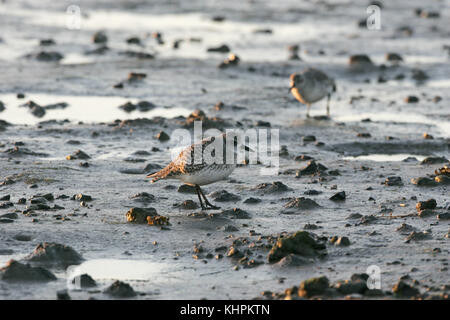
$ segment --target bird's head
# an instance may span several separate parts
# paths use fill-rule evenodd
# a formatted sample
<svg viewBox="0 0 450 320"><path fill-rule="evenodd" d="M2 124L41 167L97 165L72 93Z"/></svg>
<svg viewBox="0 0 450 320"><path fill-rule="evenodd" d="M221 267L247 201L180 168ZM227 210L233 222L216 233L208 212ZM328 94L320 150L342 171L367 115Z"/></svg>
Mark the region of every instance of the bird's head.
<svg viewBox="0 0 450 320"><path fill-rule="evenodd" d="M293 88L297 88L299 87L304 83L304 79L301 74L296 73L294 73L290 75L290 84L289 93Z"/></svg>

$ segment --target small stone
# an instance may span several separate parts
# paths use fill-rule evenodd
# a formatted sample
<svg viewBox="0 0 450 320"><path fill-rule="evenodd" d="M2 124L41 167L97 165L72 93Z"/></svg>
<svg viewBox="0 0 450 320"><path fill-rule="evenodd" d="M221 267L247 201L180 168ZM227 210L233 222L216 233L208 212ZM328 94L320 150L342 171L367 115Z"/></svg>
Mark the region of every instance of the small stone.
<svg viewBox="0 0 450 320"><path fill-rule="evenodd" d="M402 298L409 298L417 296L420 293L418 289L412 287L404 281L400 280L393 288L392 290L395 296Z"/></svg>
<svg viewBox="0 0 450 320"><path fill-rule="evenodd" d="M403 183L401 177L395 176L389 176L391 177L387 177L384 183L387 186L403 186Z"/></svg>
<svg viewBox="0 0 450 320"><path fill-rule="evenodd" d="M117 298L126 298L133 297L137 295L133 288L128 284L124 282L117 280L106 289L105 288L104 293Z"/></svg>
<svg viewBox="0 0 450 320"><path fill-rule="evenodd" d="M435 209L437 205L437 203L435 199L430 199L426 201L421 201L416 204L416 208L418 212L419 211L426 209Z"/></svg>
<svg viewBox="0 0 450 320"><path fill-rule="evenodd" d="M433 157L427 157L423 160L422 160L420 164L425 165L431 165L435 164L446 163L450 161L447 158L443 157L435 157L431 156Z"/></svg>
<svg viewBox="0 0 450 320"><path fill-rule="evenodd" d="M428 187L436 186L438 183L434 180L427 177L420 177L416 178L412 178L411 180L411 183L416 185L419 186L430 186Z"/></svg>
<svg viewBox="0 0 450 320"><path fill-rule="evenodd" d="M158 214L155 208L140 208L134 207L136 208L131 208L126 214L127 221L130 222L137 223L141 224L148 223L148 217L154 217Z"/></svg>
<svg viewBox="0 0 450 320"><path fill-rule="evenodd" d="M90 276L87 274L82 274L73 278L71 282L77 286L79 288L89 288L96 287L97 285L96 281Z"/></svg>
<svg viewBox="0 0 450 320"><path fill-rule="evenodd" d="M230 48L226 45L222 45L218 47L211 47L207 49L207 52L213 52L226 53L230 52Z"/></svg>
<svg viewBox="0 0 450 320"><path fill-rule="evenodd" d="M54 281L58 279L49 271L41 267L33 267L27 264L23 264L17 261L13 260L9 260L6 265L2 268L0 268L0 279L4 281L15 282L45 282Z"/></svg>
<svg viewBox="0 0 450 320"><path fill-rule="evenodd" d="M57 291L56 297L57 295L57 300L71 300L71 298L66 289L62 290Z"/></svg>
<svg viewBox="0 0 450 320"><path fill-rule="evenodd" d="M93 35L92 40L93 43L102 44L107 42L108 41L108 37L106 35L103 31L98 31Z"/></svg>
<svg viewBox="0 0 450 320"><path fill-rule="evenodd" d="M91 157L81 150L77 150L71 155L66 156L66 159L69 160L77 160L75 159L83 160L90 159Z"/></svg>
<svg viewBox="0 0 450 320"><path fill-rule="evenodd" d="M166 133L164 131L160 131L156 136L156 140L157 139L162 142L165 142L169 140L170 138L170 136Z"/></svg>
<svg viewBox="0 0 450 320"><path fill-rule="evenodd" d="M193 194L197 194L195 187L188 185L184 184L180 186L177 191L181 193Z"/></svg>
<svg viewBox="0 0 450 320"><path fill-rule="evenodd" d="M89 202L93 200L93 199L90 195L82 194L81 193L73 196L73 200L81 201L85 202Z"/></svg>
<svg viewBox="0 0 450 320"><path fill-rule="evenodd" d="M223 190L219 190L221 191L216 191L209 194L209 198L210 196L214 201L219 202L228 202L232 201L235 202L241 199L239 196L228 192L229 191Z"/></svg>
<svg viewBox="0 0 450 320"><path fill-rule="evenodd" d="M308 298L319 295L324 294L325 292L329 287L329 281L327 277L323 276L316 278L311 278L307 280L301 282L301 283L298 290L298 295L301 297L308 297Z"/></svg>
<svg viewBox="0 0 450 320"><path fill-rule="evenodd" d="M346 195L345 191L340 191L342 192L339 192L335 194L331 197L330 196L330 200L335 201L345 201L346 199Z"/></svg>

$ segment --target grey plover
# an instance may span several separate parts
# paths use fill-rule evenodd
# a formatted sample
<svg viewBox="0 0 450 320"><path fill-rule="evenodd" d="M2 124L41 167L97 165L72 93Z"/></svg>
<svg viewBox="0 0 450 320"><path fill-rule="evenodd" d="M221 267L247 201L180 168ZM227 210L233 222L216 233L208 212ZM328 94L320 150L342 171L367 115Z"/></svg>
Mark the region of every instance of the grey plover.
<svg viewBox="0 0 450 320"><path fill-rule="evenodd" d="M289 90L298 101L307 105L307 116L308 118L311 104L327 97L327 116L330 117L330 110L329 106L331 94L336 91L336 85L334 80L318 69L309 68L299 73L294 73L290 75L290 86Z"/></svg>
<svg viewBox="0 0 450 320"><path fill-rule="evenodd" d="M232 173L236 166L236 153L237 141L234 135L226 134L219 135L221 136L207 138L195 143L181 151L177 158L171 162L163 169L153 174L147 175L148 178L152 178L152 183L162 179L177 179L186 184L195 187L196 192L202 209L218 209L220 208L210 203L199 186L207 185L225 179ZM227 157L227 152L231 144L232 148L232 162ZM227 143L227 139L233 139L232 144ZM246 146L242 146L246 151L251 150ZM216 151L218 154L216 159ZM221 154L218 153L221 149ZM212 145L214 143L218 144Z"/></svg>

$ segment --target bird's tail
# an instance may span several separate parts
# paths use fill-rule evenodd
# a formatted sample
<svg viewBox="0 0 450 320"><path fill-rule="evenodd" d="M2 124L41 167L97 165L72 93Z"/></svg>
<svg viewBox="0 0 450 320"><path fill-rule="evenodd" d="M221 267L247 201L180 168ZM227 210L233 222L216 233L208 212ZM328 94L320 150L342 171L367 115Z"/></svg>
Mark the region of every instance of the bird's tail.
<svg viewBox="0 0 450 320"><path fill-rule="evenodd" d="M163 169L155 173L150 174L145 177L150 178L152 178L151 183L153 183L159 180L164 179L171 173L171 168L168 166Z"/></svg>

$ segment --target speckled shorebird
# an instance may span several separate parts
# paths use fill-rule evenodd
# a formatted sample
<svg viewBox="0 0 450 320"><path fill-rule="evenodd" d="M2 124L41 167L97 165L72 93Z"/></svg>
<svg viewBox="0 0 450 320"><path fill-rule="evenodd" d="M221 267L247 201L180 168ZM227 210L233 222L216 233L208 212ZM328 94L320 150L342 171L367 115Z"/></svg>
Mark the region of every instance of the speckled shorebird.
<svg viewBox="0 0 450 320"><path fill-rule="evenodd" d="M216 137L210 137L203 140L188 147L181 152L176 159L171 162L163 169L146 177L151 178L152 183L162 179L177 179L188 185L195 187L201 207L205 210L210 209L217 209L221 208L210 203L207 199L200 187L201 186L213 183L225 179L232 173L236 166L236 152L237 140L233 138L232 146L233 146L232 163L227 163L227 136L229 140L231 135L223 134ZM222 155L219 159L215 159L215 154L220 147L223 150ZM250 151L248 147L242 146L245 150Z"/></svg>
<svg viewBox="0 0 450 320"><path fill-rule="evenodd" d="M290 86L289 90L298 101L307 105L307 117L310 117L309 113L311 104L327 97L327 116L330 117L330 110L329 106L331 95L336 89L335 81L320 70L312 68L309 68L299 73L294 73L290 75Z"/></svg>

